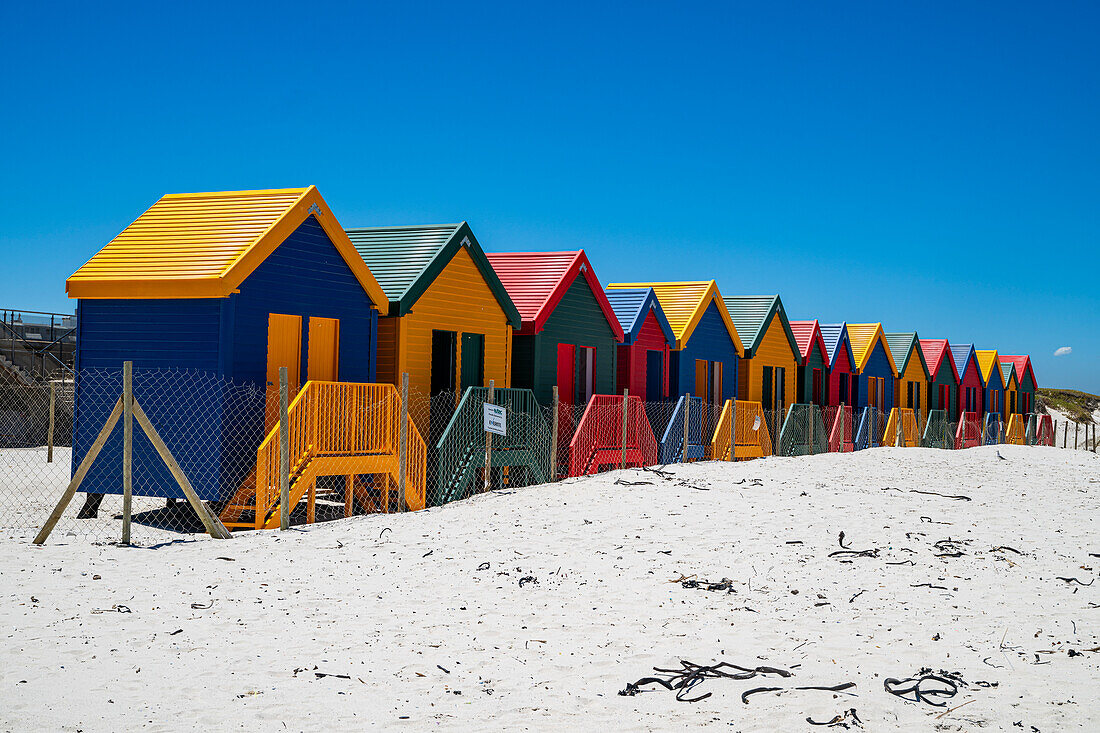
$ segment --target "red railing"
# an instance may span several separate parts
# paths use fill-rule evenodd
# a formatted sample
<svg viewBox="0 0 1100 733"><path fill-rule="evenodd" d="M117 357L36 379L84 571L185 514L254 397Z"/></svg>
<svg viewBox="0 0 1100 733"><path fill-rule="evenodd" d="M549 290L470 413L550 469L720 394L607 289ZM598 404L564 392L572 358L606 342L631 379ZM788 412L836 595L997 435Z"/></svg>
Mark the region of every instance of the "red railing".
<svg viewBox="0 0 1100 733"><path fill-rule="evenodd" d="M644 403L636 396L629 397L624 405L624 398L619 395L595 395L590 399L569 445L569 477L596 473L602 467L655 465L658 460L658 445L645 411ZM625 432L624 427L624 408L625 412Z"/></svg>

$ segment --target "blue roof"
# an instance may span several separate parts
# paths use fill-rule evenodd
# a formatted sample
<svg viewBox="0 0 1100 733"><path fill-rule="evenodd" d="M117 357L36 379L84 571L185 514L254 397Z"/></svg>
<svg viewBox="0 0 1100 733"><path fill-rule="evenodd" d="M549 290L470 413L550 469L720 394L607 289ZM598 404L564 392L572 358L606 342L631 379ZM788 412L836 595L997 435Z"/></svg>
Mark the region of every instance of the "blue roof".
<svg viewBox="0 0 1100 733"><path fill-rule="evenodd" d="M629 289L609 289L605 290L608 301L624 332L624 345L633 344L638 335L651 308L668 343L675 345L676 341L675 335L663 311L653 288L631 288Z"/></svg>
<svg viewBox="0 0 1100 733"><path fill-rule="evenodd" d="M855 371L855 359L847 333L846 323L828 324L820 323L819 326L828 353L830 369L835 361L835 353L841 342L845 345L851 370Z"/></svg>
<svg viewBox="0 0 1100 733"><path fill-rule="evenodd" d="M964 378L967 367L967 360L974 360L977 373L983 388L987 385L986 384L976 359L976 355L973 344L948 344L959 375L960 380Z"/></svg>

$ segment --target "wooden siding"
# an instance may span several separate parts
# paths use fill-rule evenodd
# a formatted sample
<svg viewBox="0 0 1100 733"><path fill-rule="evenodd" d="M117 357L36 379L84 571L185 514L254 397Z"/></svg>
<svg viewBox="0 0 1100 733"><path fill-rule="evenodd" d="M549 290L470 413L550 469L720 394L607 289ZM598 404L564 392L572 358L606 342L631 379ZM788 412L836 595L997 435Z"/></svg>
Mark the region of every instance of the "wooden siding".
<svg viewBox="0 0 1100 733"><path fill-rule="evenodd" d="M911 354L905 369L901 376L897 379L894 394L894 406L908 408L908 384L913 383L920 386L920 410L914 410L914 414L919 417L927 414L929 407L929 383L925 375L925 371L917 354Z"/></svg>
<svg viewBox="0 0 1100 733"><path fill-rule="evenodd" d="M868 390L868 377L875 377L884 380L884 405L878 405L878 409L887 412L892 408L895 390L895 368L892 357L888 355L883 340L880 338L875 340L870 353L858 378L857 407L862 408L872 403Z"/></svg>
<svg viewBox="0 0 1100 733"><path fill-rule="evenodd" d="M504 311L468 252L462 247L415 303L410 312L399 319L397 358L393 384L400 386L400 374L409 373L409 394L428 396L431 390L432 330L452 331L457 333L454 384L460 384L459 372L462 361L462 334L484 334L484 387L492 379L497 387L510 387L508 355L511 328ZM413 402L412 418L423 435L428 435L427 412L428 406L426 400L417 400Z"/></svg>
<svg viewBox="0 0 1100 733"><path fill-rule="evenodd" d="M521 366L531 374L521 379L529 382L538 402L549 405L552 400L552 389L557 380L557 347L560 343L596 348L594 389L596 394L612 394L615 388L617 337L587 280L582 276L577 276L546 320L542 330L534 338L533 347L518 343L522 337L518 337L514 352L520 359L513 358L513 374L518 386L520 378L518 370Z"/></svg>
<svg viewBox="0 0 1100 733"><path fill-rule="evenodd" d="M840 389L839 385L841 375L851 375L853 369L847 350L842 342L838 347L834 357L834 362L832 367L829 371L828 384L828 404L834 406L840 405ZM849 392L848 405L850 406L851 397Z"/></svg>
<svg viewBox="0 0 1100 733"><path fill-rule="evenodd" d="M798 367L798 388L797 399L799 403L812 403L813 395L813 369L819 369L822 375L821 392L821 399L824 405L829 403L827 398L829 374L827 362L827 355L822 352L819 344L815 340L805 364Z"/></svg>
<svg viewBox="0 0 1100 733"><path fill-rule="evenodd" d="M616 392L620 394L624 388L628 388L632 396L637 395L644 401L656 401L669 397L669 361L670 347L665 334L659 323L654 310L650 309L633 343L629 345L619 345L617 349L617 359ZM647 395L647 353L652 350L662 351L663 368L662 395Z"/></svg>
<svg viewBox="0 0 1100 733"><path fill-rule="evenodd" d="M939 387L945 385L949 387L947 410L949 420L957 420L957 406L958 386L950 359L946 355L941 361L938 369L932 380L929 392L931 403L930 409L939 409Z"/></svg>
<svg viewBox="0 0 1100 733"><path fill-rule="evenodd" d="M797 381L800 356L794 352L778 314L770 321L763 336L759 340L751 359L742 359L738 369L738 399L743 401L762 402L762 376L764 367L779 367L785 369L784 408L797 400Z"/></svg>
<svg viewBox="0 0 1100 733"><path fill-rule="evenodd" d="M697 394L695 372L696 360L716 361L723 364L723 393L721 402L737 398L738 362L737 348L731 338L725 322L729 314L716 300L712 300L695 326L684 348L678 351L673 351L670 356L670 396L677 396L686 393Z"/></svg>
<svg viewBox="0 0 1100 733"><path fill-rule="evenodd" d="M974 358L968 358L957 393L957 402L956 415L966 411L965 390L969 388L976 390L976 412L980 415L984 410L984 392L977 363Z"/></svg>

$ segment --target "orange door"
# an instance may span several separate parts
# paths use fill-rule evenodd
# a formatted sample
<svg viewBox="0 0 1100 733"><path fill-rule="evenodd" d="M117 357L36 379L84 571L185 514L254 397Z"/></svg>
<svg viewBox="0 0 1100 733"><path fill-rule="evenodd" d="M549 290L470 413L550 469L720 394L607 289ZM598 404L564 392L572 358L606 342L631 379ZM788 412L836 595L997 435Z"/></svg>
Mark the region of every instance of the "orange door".
<svg viewBox="0 0 1100 733"><path fill-rule="evenodd" d="M704 402L708 402L708 361L697 359L695 363L695 396L699 398Z"/></svg>
<svg viewBox="0 0 1100 733"><path fill-rule="evenodd" d="M300 387L300 359L302 320L300 316L269 313L267 352L267 392L265 426L265 431L269 431L278 421L279 405L279 369L286 366L288 373L288 401L293 399Z"/></svg>
<svg viewBox="0 0 1100 733"><path fill-rule="evenodd" d="M316 381L338 381L339 327L339 319L314 317L310 316L308 324L307 362L307 380Z"/></svg>

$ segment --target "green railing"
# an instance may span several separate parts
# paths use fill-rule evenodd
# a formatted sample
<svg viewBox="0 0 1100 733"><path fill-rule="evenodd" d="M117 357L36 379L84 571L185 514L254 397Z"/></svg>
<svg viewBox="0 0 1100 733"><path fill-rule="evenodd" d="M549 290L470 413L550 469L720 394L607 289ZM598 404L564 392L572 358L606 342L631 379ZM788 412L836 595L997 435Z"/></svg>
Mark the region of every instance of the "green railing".
<svg viewBox="0 0 1100 733"><path fill-rule="evenodd" d="M483 387L470 387L465 391L455 412L435 446L436 485L431 497L434 506L465 498L476 492L475 483L485 465L486 439L483 416L483 405L488 402L489 390ZM497 388L494 392L492 403L506 408L507 436L493 435L491 439L491 468L509 467L508 485L517 486L545 483L549 480L549 464L550 430L532 391L527 389Z"/></svg>
<svg viewBox="0 0 1100 733"><path fill-rule="evenodd" d="M951 433L946 411L942 410L930 410L921 442L922 447L948 449L954 448L954 437Z"/></svg>

